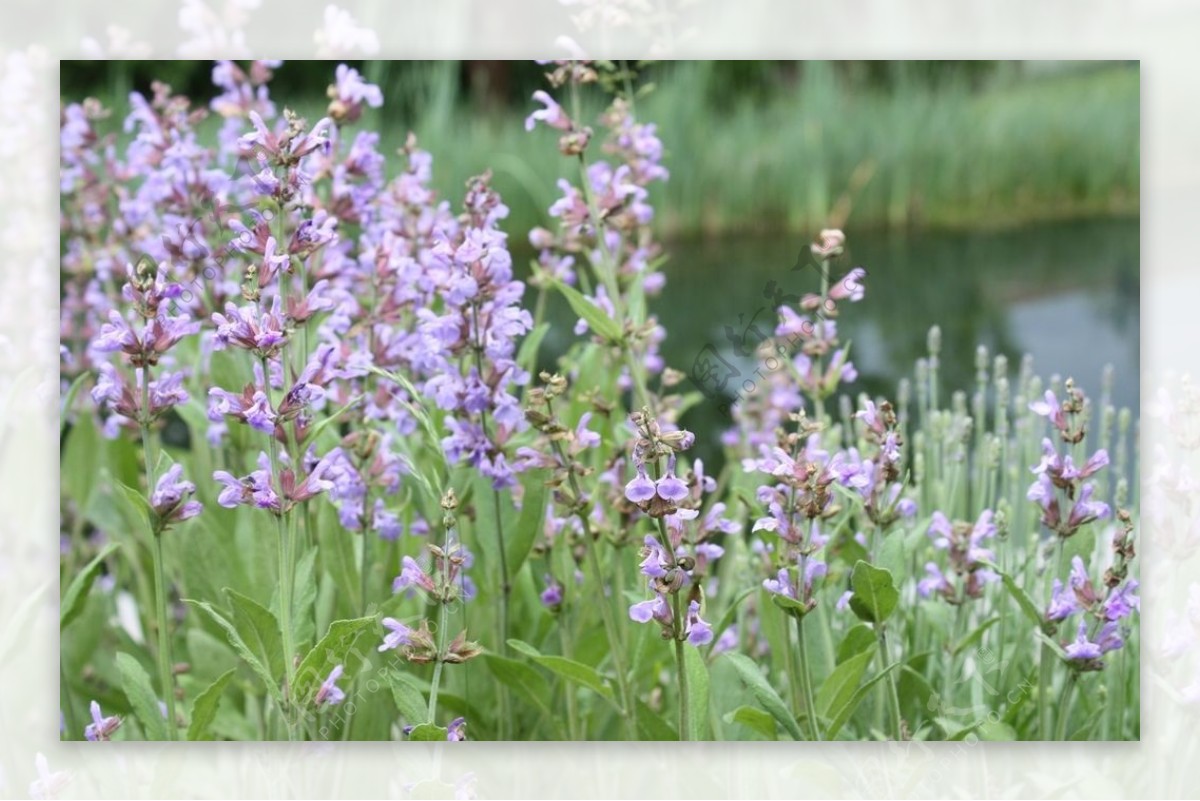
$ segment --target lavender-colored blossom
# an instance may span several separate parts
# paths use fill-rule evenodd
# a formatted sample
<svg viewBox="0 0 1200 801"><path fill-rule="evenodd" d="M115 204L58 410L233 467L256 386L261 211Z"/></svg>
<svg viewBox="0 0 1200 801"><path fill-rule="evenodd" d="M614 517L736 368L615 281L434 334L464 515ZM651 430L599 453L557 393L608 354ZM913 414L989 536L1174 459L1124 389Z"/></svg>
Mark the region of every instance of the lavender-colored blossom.
<svg viewBox="0 0 1200 801"><path fill-rule="evenodd" d="M466 722L464 717L456 717L449 725L447 731L447 741L453 742L466 740Z"/></svg>
<svg viewBox="0 0 1200 801"><path fill-rule="evenodd" d="M789 570L786 568L780 568L775 579L767 579L763 580L762 585L768 592L793 599L797 599L796 590L790 579Z"/></svg>
<svg viewBox="0 0 1200 801"><path fill-rule="evenodd" d="M1139 588L1139 583L1135 579L1131 579L1111 592L1102 605L1101 612L1104 618L1109 621L1116 621L1130 616L1136 610L1140 610L1140 598L1133 594Z"/></svg>
<svg viewBox="0 0 1200 801"><path fill-rule="evenodd" d="M202 505L197 501L186 499L196 491L194 483L182 479L182 465L177 463L170 468L157 482L151 497L151 505L160 519L165 522L181 522L196 516L202 511Z"/></svg>
<svg viewBox="0 0 1200 801"><path fill-rule="evenodd" d="M667 552L655 536L648 534L644 538L644 547L640 550L644 558L640 564L641 573L652 578L658 578L666 576L667 570L673 563Z"/></svg>
<svg viewBox="0 0 1200 801"><path fill-rule="evenodd" d="M1051 599L1046 612L1046 620L1057 621L1063 620L1080 611L1074 591L1066 589L1058 578L1053 580Z"/></svg>
<svg viewBox="0 0 1200 801"><path fill-rule="evenodd" d="M345 692L336 686L336 681L342 676L344 667L341 663L333 668L328 676L321 685L314 699L314 703L318 706L323 704L334 705L340 704L345 698Z"/></svg>
<svg viewBox="0 0 1200 801"><path fill-rule="evenodd" d="M93 722L85 727L85 738L90 741L109 741L112 734L121 726L121 719L115 715L106 717L102 715L100 705L94 699L90 704L90 711Z"/></svg>
<svg viewBox="0 0 1200 801"><path fill-rule="evenodd" d="M1029 404L1029 409L1039 416L1047 417L1058 430L1065 431L1067 427L1065 414L1054 392L1048 389L1045 393L1042 400L1034 401Z"/></svg>
<svg viewBox="0 0 1200 801"><path fill-rule="evenodd" d="M712 641L714 635L711 626L700 617L700 604L696 601L690 601L688 608L686 626L687 642L697 647L707 644Z"/></svg>
<svg viewBox="0 0 1200 801"><path fill-rule="evenodd" d="M662 595L656 595L652 599L631 605L629 609L629 616L634 622L645 623L655 620L664 625L671 625L673 621L672 611L666 597Z"/></svg>
<svg viewBox="0 0 1200 801"><path fill-rule="evenodd" d="M655 483L656 494L662 499L672 503L679 503L688 497L689 492L686 484L675 475L675 457L672 456L669 461L667 473Z"/></svg>
<svg viewBox="0 0 1200 801"><path fill-rule="evenodd" d="M381 652L409 645L414 631L402 622L390 617L386 617L381 620L381 624L389 630L382 643L377 650Z"/></svg>
<svg viewBox="0 0 1200 801"><path fill-rule="evenodd" d="M335 82L332 93L335 99L350 108L360 107L364 103L372 108L377 108L383 105L383 97L379 87L375 85L366 83L358 71L343 64L338 64L335 73Z"/></svg>
<svg viewBox="0 0 1200 801"><path fill-rule="evenodd" d="M544 578L546 586L539 597L542 605L548 608L555 608L562 604L564 596L564 589L561 583L556 580L551 575L547 574Z"/></svg>
<svg viewBox="0 0 1200 801"><path fill-rule="evenodd" d="M1066 645L1065 650L1068 657L1075 660L1090 660L1099 658L1103 652L1099 644L1091 642L1088 638L1087 621L1081 620L1079 624L1075 641Z"/></svg>
<svg viewBox="0 0 1200 801"><path fill-rule="evenodd" d="M840 280L829 289L828 297L835 301L846 299L852 302L857 302L863 299L865 292L862 282L866 275L865 269L861 267L855 267Z"/></svg>
<svg viewBox="0 0 1200 801"><path fill-rule="evenodd" d="M917 586L919 594L926 599L935 593L953 595L954 588L935 562L927 562L925 565L926 577L920 580Z"/></svg>
<svg viewBox="0 0 1200 801"><path fill-rule="evenodd" d="M846 590L841 595L835 605L835 609L838 611L844 611L848 609L850 601L853 598L854 594L853 590Z"/></svg>
<svg viewBox="0 0 1200 801"><path fill-rule="evenodd" d="M739 634L737 625L733 624L728 627L717 639L712 648L712 655L715 656L719 654L736 650L739 645Z"/></svg>
<svg viewBox="0 0 1200 801"><path fill-rule="evenodd" d="M1091 499L1094 492L1094 484L1088 483L1083 485L1069 515L1066 526L1070 529L1074 529L1092 521L1109 517L1111 512L1110 507L1104 502Z"/></svg>
<svg viewBox="0 0 1200 801"><path fill-rule="evenodd" d="M433 580L417 562L410 556L403 556L402 561L402 569L400 575L395 578L392 589L394 593L407 589L414 588L423 590L431 593L435 591L436 586Z"/></svg>
<svg viewBox="0 0 1200 801"><path fill-rule="evenodd" d="M637 474L625 487L625 497L632 502L641 504L648 501L656 495L656 483L649 478L643 465L638 465Z"/></svg>
<svg viewBox="0 0 1200 801"><path fill-rule="evenodd" d="M564 131L569 131L572 126L571 120L556 101L547 93L542 90L537 90L532 94L533 99L542 104L545 108L533 112L526 118L524 123L526 131L532 131L539 121L553 128Z"/></svg>

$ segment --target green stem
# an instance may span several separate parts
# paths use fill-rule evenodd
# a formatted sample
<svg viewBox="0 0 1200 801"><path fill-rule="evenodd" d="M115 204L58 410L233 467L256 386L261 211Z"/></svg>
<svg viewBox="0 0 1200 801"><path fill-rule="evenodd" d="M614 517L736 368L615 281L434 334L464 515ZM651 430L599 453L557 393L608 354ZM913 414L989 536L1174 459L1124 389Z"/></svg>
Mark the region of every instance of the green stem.
<svg viewBox="0 0 1200 801"><path fill-rule="evenodd" d="M902 718L899 701L898 689L894 671L888 671L887 679L888 679L889 692L894 729L894 739L898 741L902 740ZM879 624L878 629L879 646L882 659L882 666L886 671L890 659L885 628L883 624Z"/></svg>
<svg viewBox="0 0 1200 801"><path fill-rule="evenodd" d="M612 611L611 601L604 596L605 585L603 572L599 560L591 526L586 514L581 513L577 515L583 524L586 554L588 565L601 597L598 604L610 649L613 665L622 699L623 712L630 740L638 740L636 724L636 707L627 676L623 650ZM574 474L571 480L574 484Z"/></svg>
<svg viewBox="0 0 1200 801"><path fill-rule="evenodd" d="M161 532L155 532L152 537L155 578L155 589L158 636L158 665L161 684L167 709L167 735L169 740L176 740L176 729L175 696L172 679L172 666L170 636L168 626L164 564L162 549Z"/></svg>
<svg viewBox="0 0 1200 801"><path fill-rule="evenodd" d="M430 724L436 725L436 712L441 675L445 659L449 611L446 597L439 597L437 601L439 605L437 629L437 652L431 684L428 714ZM442 558L442 576L441 585L445 590L449 591L449 559ZM442 548L443 552L448 553L449 549L451 526L445 526Z"/></svg>
<svg viewBox="0 0 1200 801"><path fill-rule="evenodd" d="M1073 693L1078 679L1078 674L1072 671L1068 677L1061 700L1061 709L1059 715L1058 728L1056 740L1061 741L1065 741L1067 737L1067 730L1070 716L1070 712Z"/></svg>
<svg viewBox="0 0 1200 801"><path fill-rule="evenodd" d="M447 604L443 601L439 601L439 614L437 638L437 658L435 662L431 685L428 715L430 724L435 724L439 687L444 661L446 642L446 632L448 624L448 615Z"/></svg>
<svg viewBox="0 0 1200 801"><path fill-rule="evenodd" d="M638 740L636 721L637 711L625 667L623 640L620 636L612 612L612 602L604 596L605 587L604 576L599 560L590 520L586 511L578 509L574 512L583 527L587 563L600 595L599 606L622 701L622 714L625 719L629 740ZM574 498L578 501L584 497L576 475L573 470L569 472L569 482ZM568 465L568 459L560 441L552 439L552 446L561 462ZM547 400L547 413L553 416L553 403Z"/></svg>
<svg viewBox="0 0 1200 801"><path fill-rule="evenodd" d="M569 682L563 682L568 718L568 736L573 741L580 739L578 721L577 699L574 690L574 685ZM566 610L562 610L558 617L558 625L563 656L569 660L573 659L573 650L571 642L570 628Z"/></svg>
<svg viewBox="0 0 1200 801"><path fill-rule="evenodd" d="M165 572L161 539L163 531L157 526L150 531L154 572L158 667L161 689L167 709L167 736L169 740L176 740L176 720L170 636L167 613ZM150 425L151 417L149 386L151 379L148 367L143 367L140 428L147 480L147 500L151 504L156 482L155 472L155 458L153 454Z"/></svg>
<svg viewBox="0 0 1200 801"><path fill-rule="evenodd" d="M373 523L373 512L371 508L370 487L368 483L364 496L363 503L362 528L362 544L360 574L360 600L361 616L367 616L369 596L369 575L371 567L371 531Z"/></svg>
<svg viewBox="0 0 1200 801"><path fill-rule="evenodd" d="M673 598L673 610L675 622L674 643L679 692L679 741L687 741L691 739L691 727L688 680L685 664L684 647L682 636L685 620L680 609L681 599L679 593L674 593Z"/></svg>
<svg viewBox="0 0 1200 801"><path fill-rule="evenodd" d="M291 691L294 684L294 652L292 620L292 589L294 581L294 572L291 549L290 514L284 512L287 501L284 494L282 482L282 464L280 459L278 442L273 432L268 437L271 469L277 483L276 491L280 505L280 513L276 515L279 547L278 554L280 623L282 631L286 680L284 691L285 718L288 725L289 740L294 737L294 723L291 717ZM262 362L266 390L270 395L269 361L264 355Z"/></svg>
<svg viewBox="0 0 1200 801"><path fill-rule="evenodd" d="M818 741L823 740L817 715L812 679L803 626L803 617L795 618L800 662L800 671L805 700L805 706L810 726L812 739Z"/></svg>

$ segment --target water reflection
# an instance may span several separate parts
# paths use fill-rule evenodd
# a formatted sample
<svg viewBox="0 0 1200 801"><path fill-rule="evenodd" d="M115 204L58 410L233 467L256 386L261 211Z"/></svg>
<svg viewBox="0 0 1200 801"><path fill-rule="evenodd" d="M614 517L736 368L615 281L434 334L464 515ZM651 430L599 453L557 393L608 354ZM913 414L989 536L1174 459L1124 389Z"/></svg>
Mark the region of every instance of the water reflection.
<svg viewBox="0 0 1200 801"><path fill-rule="evenodd" d="M911 374L915 360L925 355L928 328L937 323L943 330L942 390L969 389L974 383L976 346L984 343L992 353L1007 353L1014 371L1026 351L1033 355L1035 370L1044 377L1072 375L1085 390L1098 395L1103 367L1111 363L1117 372L1113 403L1139 411L1139 223L1133 219L1050 224L1000 232L917 234L906 237L855 233L851 228L845 267L861 263L869 270L867 301L846 309L840 321L842 340L850 342L860 378L849 389L893 396L898 378ZM705 345L712 344L721 356L752 371L756 365L739 358L726 336L726 326L741 329L759 312L758 321L772 320L769 281L789 295L816 290L816 272L791 270L804 243L788 237L757 236L752 239L675 243L670 248L666 291L652 306L669 333L662 350L669 364L687 371ZM714 440L729 423L718 403L706 402L688 413L686 425L709 438L698 443L698 455L712 460L720 450ZM560 337L546 340L548 352L562 352L573 318L561 303L550 311Z"/></svg>

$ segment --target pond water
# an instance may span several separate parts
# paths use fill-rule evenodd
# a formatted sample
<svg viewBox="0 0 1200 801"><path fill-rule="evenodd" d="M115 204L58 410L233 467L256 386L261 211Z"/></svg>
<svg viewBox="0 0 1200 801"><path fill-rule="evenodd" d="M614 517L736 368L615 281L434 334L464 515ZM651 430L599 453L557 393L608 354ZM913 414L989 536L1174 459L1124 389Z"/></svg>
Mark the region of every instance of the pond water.
<svg viewBox="0 0 1200 801"><path fill-rule="evenodd" d="M868 271L866 300L843 308L839 321L841 340L850 340L859 378L849 389L894 397L897 380L912 373L915 361L925 355L928 329L936 323L943 331L942 394L974 387L976 345L1007 355L1014 375L1024 353L1030 353L1039 376L1072 376L1088 394L1098 395L1104 365L1115 367L1114 404L1139 413L1139 222L1135 219L1110 219L1084 222L1058 223L1002 231L860 235L849 229L848 249L839 270L862 264ZM668 247L667 287L651 306L669 333L661 349L669 365L689 373L698 355L707 345L746 374L757 369L754 361L739 358L725 330L743 331L754 318L764 332L774 323L773 304L763 293L772 280L787 295L817 290L816 270L791 270L806 243L794 237L761 235L750 238L671 243ZM714 461L720 449L714 440L730 423L720 401L706 401L689 412L684 424L698 432L710 432L710 438L697 443L697 455ZM574 316L562 302L547 309L555 336L546 338L544 350L547 357L560 353L568 344Z"/></svg>

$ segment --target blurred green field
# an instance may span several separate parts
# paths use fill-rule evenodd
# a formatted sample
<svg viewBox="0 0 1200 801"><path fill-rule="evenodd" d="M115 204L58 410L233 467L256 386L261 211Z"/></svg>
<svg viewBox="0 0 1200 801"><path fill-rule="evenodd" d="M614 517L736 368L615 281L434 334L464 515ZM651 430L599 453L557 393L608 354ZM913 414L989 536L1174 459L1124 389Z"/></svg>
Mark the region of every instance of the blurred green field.
<svg viewBox="0 0 1200 801"><path fill-rule="evenodd" d="M658 123L672 177L653 197L663 234L674 238L747 232L805 233L834 221L857 229L994 228L1037 221L1138 214L1140 172L1140 75L1137 63L847 62L685 62L644 66L641 82L654 82L654 90L637 102L638 117ZM360 65L368 78L384 87L385 108L366 114L362 125L383 130L385 153L394 153L411 129L435 158L434 183L445 196L456 196L467 178L490 167L512 212L509 228L516 238L545 220L545 209L555 200L554 178L574 171L573 162L557 155L552 131L525 132L521 120L537 105L527 98L540 79L536 65L505 65L503 87L486 88L461 62L369 62ZM313 118L323 113L325 83L332 79L333 64L285 63L271 88L275 100ZM76 100L91 91L111 100L140 85L141 63L111 66L97 76L83 63L64 63L63 100ZM177 63L162 73L208 103L206 63ZM593 116L604 106L604 93L597 87L583 102Z"/></svg>

